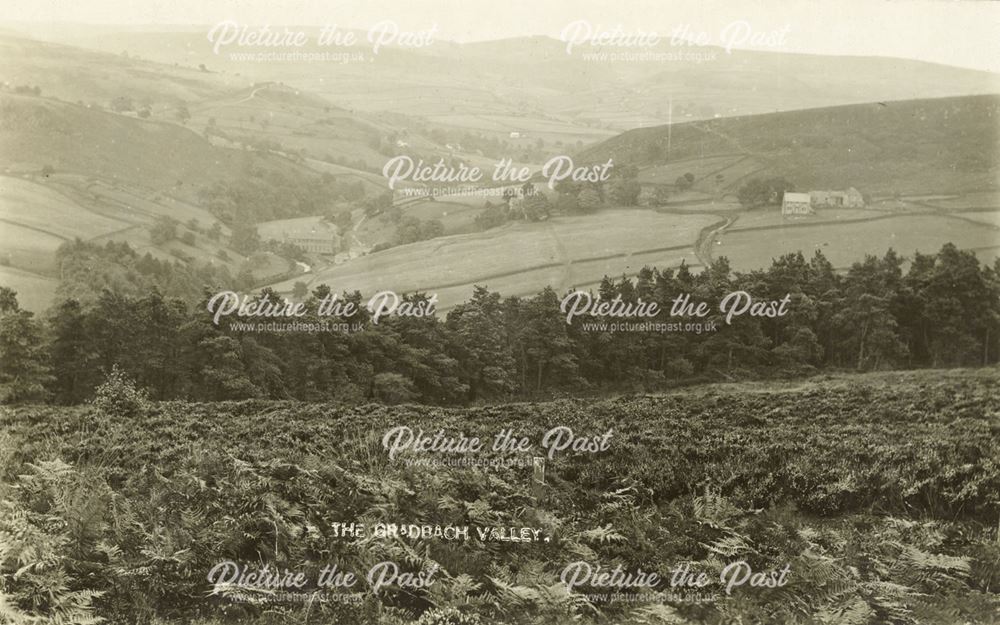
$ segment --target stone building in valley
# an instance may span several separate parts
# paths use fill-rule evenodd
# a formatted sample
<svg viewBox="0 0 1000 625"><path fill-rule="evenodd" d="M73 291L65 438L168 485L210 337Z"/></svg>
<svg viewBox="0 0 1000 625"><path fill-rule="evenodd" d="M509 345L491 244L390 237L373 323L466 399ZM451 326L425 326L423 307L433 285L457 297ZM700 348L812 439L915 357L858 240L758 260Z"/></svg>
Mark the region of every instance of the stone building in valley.
<svg viewBox="0 0 1000 625"><path fill-rule="evenodd" d="M805 215L814 213L812 206L810 194L806 193L785 192L783 196L782 205L782 215Z"/></svg>

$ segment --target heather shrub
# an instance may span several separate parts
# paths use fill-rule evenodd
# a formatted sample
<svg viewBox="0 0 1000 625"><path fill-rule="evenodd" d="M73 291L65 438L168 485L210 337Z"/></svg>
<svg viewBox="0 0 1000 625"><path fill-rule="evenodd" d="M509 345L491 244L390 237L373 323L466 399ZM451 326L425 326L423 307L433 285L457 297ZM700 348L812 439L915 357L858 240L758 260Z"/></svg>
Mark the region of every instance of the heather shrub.
<svg viewBox="0 0 1000 625"><path fill-rule="evenodd" d="M93 405L105 414L120 417L133 417L148 407L149 402L147 390L138 387L134 380L129 376L116 364L108 375L106 381L96 389Z"/></svg>

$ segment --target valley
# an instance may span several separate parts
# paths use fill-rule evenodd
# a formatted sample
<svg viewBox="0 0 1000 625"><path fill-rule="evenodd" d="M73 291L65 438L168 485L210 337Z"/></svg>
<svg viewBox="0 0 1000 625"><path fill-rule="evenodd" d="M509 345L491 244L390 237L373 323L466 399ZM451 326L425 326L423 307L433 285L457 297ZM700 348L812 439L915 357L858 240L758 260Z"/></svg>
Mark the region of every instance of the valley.
<svg viewBox="0 0 1000 625"><path fill-rule="evenodd" d="M1000 616L1000 133L1000 3L817 1L462 3L86 1L8 3L0 37L0 625L180 625L353 623L387 625L658 625L745 623L840 625L989 625Z"/></svg>
<svg viewBox="0 0 1000 625"><path fill-rule="evenodd" d="M6 89L0 92L0 218L4 225L0 249L3 280L20 287L28 307L40 312L57 298L59 246L77 239L95 244L125 243L142 257L230 274L242 288L269 286L288 296L325 284L337 291L437 292L442 313L468 298L476 284L511 295L596 288L604 277L634 276L643 266L700 268L724 256L738 272L763 268L783 253L821 251L838 270L891 247L904 256L934 251L949 240L991 264L1000 252L998 173L1000 98L982 95L830 106L855 97L845 83L798 91L820 100L782 100L783 83L774 85L765 100L818 108L761 114L746 79L794 64L807 84L833 63L865 69L857 84L877 83L881 62L744 52L698 70L673 65L651 82L646 66L619 74L594 64L586 86L561 71L583 64L543 39L418 50L387 50L374 64L337 66L335 92L321 75L293 66L218 67L221 57L164 58L163 53L194 41L183 31L160 36L177 44L144 51L130 34L90 41L93 50L3 35L0 47L13 62ZM501 194L520 192L517 186L449 192L450 184L401 182L392 193L381 169L393 156L489 172L500 157L537 172L551 157L570 156L580 166L613 162L611 181L597 185L597 204L581 207L581 182L549 189L534 177L543 213L523 214ZM858 187L868 199L865 209L822 209L809 216L784 216L777 205L749 209L740 202L739 190L751 180L781 176L799 189ZM908 84L881 81L885 98L997 90L993 75L912 63L900 75L923 77ZM338 234L335 255L282 247L282 223L319 223ZM528 55L538 57L539 75L517 80L519 103L489 91L487 81L510 85L509 64ZM663 112L645 108L662 81L672 86ZM612 98L601 82L646 81ZM460 112L442 106L457 97L466 101ZM462 75L461 94L444 85ZM571 106L563 94L578 90L579 103ZM706 98L718 103L712 111L695 103ZM619 187L630 185L638 191L622 197ZM752 60L756 73L742 73ZM102 52L113 45L127 52Z"/></svg>

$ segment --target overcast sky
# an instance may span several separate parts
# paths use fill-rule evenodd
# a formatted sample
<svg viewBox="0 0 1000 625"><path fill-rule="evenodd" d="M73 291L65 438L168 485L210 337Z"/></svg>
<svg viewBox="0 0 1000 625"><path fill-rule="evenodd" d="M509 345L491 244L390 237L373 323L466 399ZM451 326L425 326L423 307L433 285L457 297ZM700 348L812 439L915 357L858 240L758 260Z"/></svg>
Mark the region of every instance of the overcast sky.
<svg viewBox="0 0 1000 625"><path fill-rule="evenodd" d="M164 24L211 25L226 19L253 25L329 25L366 30L379 21L391 19L402 29L422 30L436 24L440 39L471 41L531 35L548 35L557 38L569 22L585 20L601 31L621 26L625 32L652 31L667 36L676 28L686 25L690 33L705 32L713 44L720 44L723 28L735 21L745 21L754 33L766 34L787 27L782 50L840 55L871 55L910 58L1000 72L1000 2L961 0L711 0L679 2L668 0L7 0L3 19L7 21L53 22L83 22L95 24ZM742 43L741 48L761 47Z"/></svg>

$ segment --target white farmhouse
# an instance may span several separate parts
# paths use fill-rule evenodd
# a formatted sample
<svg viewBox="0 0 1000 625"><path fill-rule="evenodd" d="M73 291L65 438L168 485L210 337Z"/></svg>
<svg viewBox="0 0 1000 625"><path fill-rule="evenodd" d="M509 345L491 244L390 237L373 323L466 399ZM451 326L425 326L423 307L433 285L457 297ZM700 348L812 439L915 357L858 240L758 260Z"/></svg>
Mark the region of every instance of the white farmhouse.
<svg viewBox="0 0 1000 625"><path fill-rule="evenodd" d="M809 193L784 192L782 206L782 215L804 215L813 214L811 198Z"/></svg>

